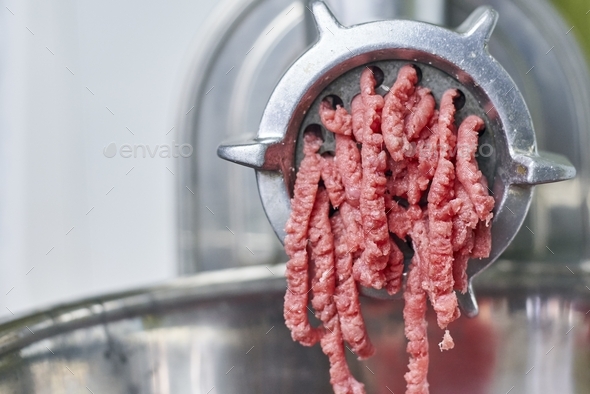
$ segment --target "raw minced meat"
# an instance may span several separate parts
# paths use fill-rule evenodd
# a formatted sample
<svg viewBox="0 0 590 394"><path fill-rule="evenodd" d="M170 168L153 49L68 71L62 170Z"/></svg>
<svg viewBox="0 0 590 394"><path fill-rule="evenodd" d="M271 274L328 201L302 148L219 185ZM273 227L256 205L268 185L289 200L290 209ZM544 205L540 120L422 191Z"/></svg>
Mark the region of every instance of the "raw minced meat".
<svg viewBox="0 0 590 394"><path fill-rule="evenodd" d="M477 116L468 116L457 128L455 124L455 100L461 95L455 88L444 92L438 109L429 88L420 85L416 68L408 64L400 69L396 81L385 98L375 92L375 76L370 68L364 68L360 80L360 93L350 102L350 113L332 98L322 101L319 112L323 126L335 135L335 154L320 156L321 139L312 133L304 135L304 158L298 170L291 206L291 215L286 227L285 249L290 259L287 265L287 289L284 308L285 319L294 339L309 347L319 341L330 362L330 380L336 394L364 394L366 389L352 376L345 359L345 341L359 359L369 358L376 350L370 341L361 312L358 285L375 288L384 288L392 295L403 288L404 255L399 245L405 242L414 251L405 283L403 312L409 358L406 394L428 394L428 350L426 314L428 299L436 312L438 325L445 331L439 346L441 350L453 349L454 343L447 326L460 315L455 291L466 292L468 285L467 269L469 258L487 258L491 250L491 223L494 200L488 193L488 184L475 159L479 134L485 123ZM312 327L307 316L309 295L321 327Z"/></svg>

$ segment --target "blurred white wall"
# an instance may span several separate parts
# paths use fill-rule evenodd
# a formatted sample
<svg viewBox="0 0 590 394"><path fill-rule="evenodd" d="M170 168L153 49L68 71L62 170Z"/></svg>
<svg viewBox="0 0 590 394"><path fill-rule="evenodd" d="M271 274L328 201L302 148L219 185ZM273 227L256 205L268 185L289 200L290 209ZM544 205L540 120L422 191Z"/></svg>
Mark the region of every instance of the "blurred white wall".
<svg viewBox="0 0 590 394"><path fill-rule="evenodd" d="M215 3L202 0L182 1L144 1L0 0L0 317L27 310L91 295L153 283L176 275L175 185L176 158L105 158L103 148L110 144L171 144L175 131L165 134L174 126L175 94L181 81L183 65L200 26Z"/></svg>

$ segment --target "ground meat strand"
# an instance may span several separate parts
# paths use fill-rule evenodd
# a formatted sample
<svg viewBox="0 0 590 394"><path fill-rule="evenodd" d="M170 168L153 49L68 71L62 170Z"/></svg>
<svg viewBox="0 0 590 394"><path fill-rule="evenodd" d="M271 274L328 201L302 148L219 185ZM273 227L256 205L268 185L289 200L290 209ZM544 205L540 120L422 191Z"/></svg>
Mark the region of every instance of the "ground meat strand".
<svg viewBox="0 0 590 394"><path fill-rule="evenodd" d="M452 242L454 254L453 272L454 288L462 293L467 292L468 280L466 272L467 265L474 245L474 231L478 222L478 218L472 203L463 185L456 179L455 182L455 199L451 202L456 213L453 219Z"/></svg>
<svg viewBox="0 0 590 394"><path fill-rule="evenodd" d="M397 162L392 159L390 155L387 155L387 168L386 173L388 174L387 179L386 188L390 195L405 198L410 187L409 180L407 176L408 172L408 163L405 161Z"/></svg>
<svg viewBox="0 0 590 394"><path fill-rule="evenodd" d="M328 215L329 211L330 203L327 191L322 187L318 191L313 209L311 214L309 228L308 232L311 254L310 258L313 263L315 274L312 280L312 305L319 320L326 323L336 312L335 304L331 301L334 294L335 286L334 245L333 235Z"/></svg>
<svg viewBox="0 0 590 394"><path fill-rule="evenodd" d="M330 383L332 384L335 394L365 394L364 385L356 380L351 373L347 364L345 354L345 350L341 333L341 329L337 315L334 315L330 320L324 323L327 332L321 337L321 345L324 352L328 357L330 362Z"/></svg>
<svg viewBox="0 0 590 394"><path fill-rule="evenodd" d="M362 144L363 140L363 134L364 112L364 106L362 96L360 93L359 95L355 96L351 102L352 122L352 131L355 138L356 142Z"/></svg>
<svg viewBox="0 0 590 394"><path fill-rule="evenodd" d="M454 289L459 291L464 294L468 289L468 279L466 271L472 248L473 248L473 237L472 232L468 240L469 244L465 246L461 249L454 253L453 274L454 285Z"/></svg>
<svg viewBox="0 0 590 394"><path fill-rule="evenodd" d="M306 346L312 346L320 340L320 332L310 325L307 312L309 286L308 281L308 265L307 240L310 216L313 208L320 178L321 157L317 153L322 143L320 138L308 132L304 137L304 152L305 156L300 165L294 188L294 196L291 202L291 215L286 225L285 250L290 259L287 264L286 269L287 288L284 305L284 316L287 327L291 330L292 338Z"/></svg>
<svg viewBox="0 0 590 394"><path fill-rule="evenodd" d="M432 122L434 117L439 117L434 108L434 100L429 89L418 87L413 97L406 103L406 107L410 113L406 119L404 126L404 133L410 141L411 148L406 154L406 160L399 162L388 156L388 170L392 175L388 180L388 189L392 195L406 198L410 204L417 204L422 198L432 179L437 162L438 156L436 140L436 135L434 135ZM417 100L416 105L411 103Z"/></svg>
<svg viewBox="0 0 590 394"><path fill-rule="evenodd" d="M344 201L340 207L339 211L341 214L343 223L347 229L347 237L346 239L349 253L351 253L354 258L358 258L364 247L364 240L362 222L360 210L359 208L354 206L347 201Z"/></svg>
<svg viewBox="0 0 590 394"><path fill-rule="evenodd" d="M409 115L405 127L405 132L409 139L421 138L419 140L411 142L413 148L412 157L407 160L407 177L409 186L405 196L410 204L418 204L433 178L434 174L434 170L438 156L436 150L436 136L428 125L431 122L434 115L439 116L435 113L434 104L434 99L429 89L422 88L418 88L415 93L419 98L419 102ZM423 132L424 128L429 131Z"/></svg>
<svg viewBox="0 0 590 394"><path fill-rule="evenodd" d="M454 286L453 273L453 248L451 242L454 212L448 203L453 198L455 173L452 161L456 138L454 134L454 121L455 107L453 101L458 95L457 90L448 90L443 96L441 101L437 132L439 152L438 162L427 199L428 203L429 235L428 274L429 280L426 290L436 312L438 325L442 328L446 328L449 323L458 318L460 314L456 295L453 291Z"/></svg>
<svg viewBox="0 0 590 394"><path fill-rule="evenodd" d="M411 229L413 222L411 216L408 212L408 210L395 201L390 198L386 199L386 206L387 210L388 222L390 232L394 234L401 239L405 239Z"/></svg>
<svg viewBox="0 0 590 394"><path fill-rule="evenodd" d="M321 163L321 176L329 196L332 207L337 208L341 205L345 198L344 188L340 174L336 167L333 156L329 155L323 155Z"/></svg>
<svg viewBox="0 0 590 394"><path fill-rule="evenodd" d="M454 191L455 189L455 198L451 203L456 212L456 214L453 219L453 227L452 238L453 250L457 251L462 249L466 243L470 235L476 227L479 220L476 212L467 192L461 183L457 180L455 180Z"/></svg>
<svg viewBox="0 0 590 394"><path fill-rule="evenodd" d="M328 193L325 189L320 188L317 194L310 220L309 236L310 242L311 256L315 269L315 274L312 280L312 305L315 310L316 317L322 322L325 329L320 341L323 352L328 356L330 363L330 380L336 394L365 394L364 385L355 380L350 371L346 362L343 340L336 304L333 297L335 293L336 283L336 275L334 261L334 237L332 232L330 220L328 216L330 204Z"/></svg>
<svg viewBox="0 0 590 394"><path fill-rule="evenodd" d="M474 244L471 256L474 258L485 258L489 257L491 250L491 225L486 225L485 221L480 221L477 226L474 235Z"/></svg>
<svg viewBox="0 0 590 394"><path fill-rule="evenodd" d="M329 100L323 100L320 104L319 113L322 124L326 127L326 129L336 134L346 135L349 136L352 134L352 119L350 114L341 106L337 105L335 110Z"/></svg>
<svg viewBox="0 0 590 394"><path fill-rule="evenodd" d="M392 238L390 236L390 253L388 262L384 272L386 283L385 288L389 295L393 295L400 291L402 287L403 272L404 266L404 257L403 253Z"/></svg>
<svg viewBox="0 0 590 394"><path fill-rule="evenodd" d="M415 90L415 86L418 81L416 69L410 65L406 65L401 68L394 84L386 95L384 101L382 131L384 141L388 151L394 161L402 161L408 154L411 150L407 135L404 132L404 124L408 111L407 104Z"/></svg>
<svg viewBox="0 0 590 394"><path fill-rule="evenodd" d="M360 197L360 188L362 176L361 160L360 153L355 141L351 138L352 130L352 118L345 109L339 105L335 111L328 101L324 100L320 105L319 113L323 123L329 131L335 133L336 147L336 157L335 161L337 169L342 179L346 195L346 200L354 206L358 206ZM362 119L361 118L361 125L356 124L357 128L362 128ZM360 114L362 118L362 112Z"/></svg>
<svg viewBox="0 0 590 394"><path fill-rule="evenodd" d="M406 123L406 131L405 133L410 141L419 138L422 131L429 123L435 109L435 100L431 93L430 89L421 87L416 88L416 94L418 101L415 107L411 110Z"/></svg>
<svg viewBox="0 0 590 394"><path fill-rule="evenodd" d="M380 126L380 113L383 106L383 98L375 93L374 88L376 82L372 71L367 68L361 73L361 96L364 107L363 120L363 142L361 150L362 170L362 187L360 199L360 207L363 229L363 234L365 239L363 252L353 267L354 278L362 285L379 289L385 285L385 276L382 272L387 265L390 251L389 235L384 197L386 180L385 174L386 166L386 153L382 150L383 138L379 132Z"/></svg>
<svg viewBox="0 0 590 394"><path fill-rule="evenodd" d="M352 133L351 128L351 122L342 122L346 127L330 130L335 133L336 156L335 160L337 169L341 176L345 188L346 198L348 202L354 206L358 206L360 197L361 183L362 176L361 157L359 150L356 143L350 135ZM335 111L330 107L320 106L320 117L328 116L327 113Z"/></svg>
<svg viewBox="0 0 590 394"><path fill-rule="evenodd" d="M438 120L439 112L435 110L428 125L422 130L420 140L417 141L416 146L416 156L418 160L418 170L422 177L431 181L434 175L434 171L438 162ZM419 183L424 182L420 179L416 181Z"/></svg>
<svg viewBox="0 0 590 394"><path fill-rule="evenodd" d="M364 321L360 309L360 304L358 291L352 273L352 256L348 249L347 239L349 232L342 219L341 213L337 212L332 216L331 221L332 230L334 234L335 252L335 261L337 280L336 292L334 297L338 311L343 337L345 341L349 343L352 351L361 359L365 359L374 354L374 349L367 334Z"/></svg>
<svg viewBox="0 0 590 394"><path fill-rule="evenodd" d="M355 257L361 252L364 247L364 239L362 231L362 224L360 210L360 200L362 180L362 175L361 156L356 143L346 130L335 130L335 142L336 148L335 163L337 171L341 178L344 189L344 201L339 208L342 215L342 219L348 231L347 241L349 250ZM322 112L333 111L330 107L324 106L320 108L320 117ZM350 123L343 122L351 127Z"/></svg>
<svg viewBox="0 0 590 394"><path fill-rule="evenodd" d="M336 135L336 156L335 160L337 169L340 174L345 190L345 196L347 201L353 206L358 207L360 203L361 188L362 182L362 175L361 156L358 148L355 143L350 137L341 135Z"/></svg>
<svg viewBox="0 0 590 394"><path fill-rule="evenodd" d="M477 226L475 230L474 239L474 245L471 257L476 258L486 258L490 256L491 250L492 245L491 244L492 239L491 230L491 224L486 221L480 221ZM484 190L489 190L488 183L486 177L482 175L480 181L484 188Z"/></svg>
<svg viewBox="0 0 590 394"><path fill-rule="evenodd" d="M360 224L360 210L343 201L341 212L336 212L331 221L331 226L334 237L334 255L337 278L337 284L335 300L340 320L343 337L351 346L354 352L362 359L369 357L375 352L368 338L360 310L360 306L356 284L352 275L352 269L353 253L361 249L362 243L362 237L348 236L350 231L357 231L362 235ZM341 175L335 171L322 171L322 178L330 196L331 205L336 207L332 194L341 195L336 193L331 193L328 186L337 183L329 177L335 177L339 180ZM346 239L350 239L357 243L350 246ZM345 227L344 217L349 225ZM310 227L310 240L312 232Z"/></svg>
<svg viewBox="0 0 590 394"><path fill-rule="evenodd" d="M427 325L425 317L427 305L427 295L423 289L422 282L425 274L424 257L427 253L428 236L425 221L419 220L414 223L412 230L412 238L414 242L415 253L411 263L404 295L405 304L403 314L405 325L405 334L408 340L407 349L410 359L408 366L409 370L404 376L407 383L406 394L429 394L427 377L429 358L428 354Z"/></svg>
<svg viewBox="0 0 590 394"><path fill-rule="evenodd" d="M493 215L491 212L494 205L494 198L488 195L487 184L482 182L483 174L479 171L475 156L478 144L478 133L484 126L483 120L477 116L471 115L463 121L459 128L457 146L457 177L465 188L474 206L480 220L485 221L488 225Z"/></svg>

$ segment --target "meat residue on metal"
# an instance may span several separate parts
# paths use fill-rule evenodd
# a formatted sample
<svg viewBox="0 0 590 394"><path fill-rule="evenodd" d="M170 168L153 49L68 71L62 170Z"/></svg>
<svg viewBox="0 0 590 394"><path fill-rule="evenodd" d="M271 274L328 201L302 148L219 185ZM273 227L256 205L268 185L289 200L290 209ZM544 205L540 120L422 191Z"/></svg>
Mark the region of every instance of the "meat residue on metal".
<svg viewBox="0 0 590 394"><path fill-rule="evenodd" d="M285 249L289 257L286 274L288 287L285 297L284 317L294 339L309 347L319 342L330 363L330 380L336 394L365 393L364 385L353 377L345 360L345 342L360 360L369 357L376 351L370 341L361 312L358 285L386 290L391 295L403 288L404 256L399 246L403 242L413 250L403 296L405 301L403 313L409 358L408 371L405 375L408 394L428 394L428 351L426 313L428 300L434 309L442 335L440 350L450 350L455 346L447 326L460 316L455 291L467 292L467 270L468 259L489 257L491 246L491 223L494 200L488 193L488 184L475 159L479 132L485 124L478 116L470 115L457 128L455 124L455 102L461 93L453 88L445 92L438 107L429 89L419 85L417 71L411 64L400 68L396 82L384 98L375 92L375 76L368 66L360 76L360 93L351 101L351 113L327 99L321 103L319 112L323 126L335 135L335 152L334 156L318 153L322 142L319 136L309 133L304 136L304 158L298 170L291 207L291 215L286 226ZM309 299L321 326L313 328L307 314Z"/></svg>

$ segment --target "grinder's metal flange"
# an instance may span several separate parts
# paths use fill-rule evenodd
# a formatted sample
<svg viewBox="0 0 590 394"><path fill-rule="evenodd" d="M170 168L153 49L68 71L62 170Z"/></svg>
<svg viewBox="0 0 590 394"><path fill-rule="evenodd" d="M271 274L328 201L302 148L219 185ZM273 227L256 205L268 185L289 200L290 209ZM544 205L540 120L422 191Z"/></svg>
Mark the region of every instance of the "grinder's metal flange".
<svg viewBox="0 0 590 394"><path fill-rule="evenodd" d="M348 78L360 67L374 64L382 68L387 79L386 86L390 86L400 65L409 62L417 64L425 76L442 85L428 83L428 87L436 91L447 86L459 87L467 99L465 113L475 113L485 119L488 137L493 153L489 160L482 162L484 172L490 182L496 203L492 231L492 250L489 258L469 261L468 272L470 284L468 293L459 297L464 312L469 316L477 315L477 305L471 286L473 277L495 261L511 242L522 224L530 205L534 185L568 179L575 177L575 169L565 157L537 152L532 120L523 98L510 76L488 52L487 43L497 20L497 13L489 7L480 7L455 31L421 22L401 20L378 21L349 27L341 26L323 2L314 2L311 9L319 31L319 40L290 67L277 85L265 109L256 138L244 142L223 144L218 149L218 156L233 162L255 168L261 200L269 221L280 239L284 238L284 228L290 212L291 189L296 172L297 142L305 126L312 122L318 101L328 94L331 87L345 86ZM348 92L340 91L346 106L354 93L352 86Z"/></svg>

